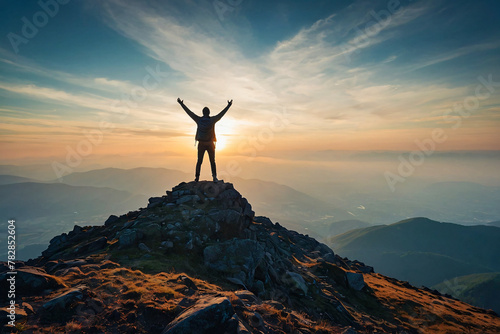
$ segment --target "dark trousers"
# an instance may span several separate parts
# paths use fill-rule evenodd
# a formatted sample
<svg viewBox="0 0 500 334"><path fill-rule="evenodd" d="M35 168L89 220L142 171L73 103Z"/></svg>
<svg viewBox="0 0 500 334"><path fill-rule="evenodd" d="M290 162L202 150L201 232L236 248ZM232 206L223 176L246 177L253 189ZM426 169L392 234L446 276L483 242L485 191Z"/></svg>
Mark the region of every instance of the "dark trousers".
<svg viewBox="0 0 500 334"><path fill-rule="evenodd" d="M196 175L197 179L200 175L201 166L203 161L205 151L207 151L209 156L211 167L212 172L212 176L215 177L217 176L215 158L215 143L211 141L206 142L201 140L198 144L198 158L196 166Z"/></svg>

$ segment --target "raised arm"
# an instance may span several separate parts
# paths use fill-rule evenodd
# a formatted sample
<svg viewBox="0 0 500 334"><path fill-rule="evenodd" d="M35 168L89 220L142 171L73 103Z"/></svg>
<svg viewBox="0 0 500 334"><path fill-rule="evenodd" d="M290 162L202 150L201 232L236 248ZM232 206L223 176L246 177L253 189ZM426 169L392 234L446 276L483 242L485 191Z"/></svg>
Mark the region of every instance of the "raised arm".
<svg viewBox="0 0 500 334"><path fill-rule="evenodd" d="M192 112L183 102L184 101L179 98L178 97L177 101L188 115L196 122L197 122L200 117Z"/></svg>
<svg viewBox="0 0 500 334"><path fill-rule="evenodd" d="M232 104L233 100L228 100L228 104L227 105L220 113L213 117L215 120L215 122L219 121L225 114L228 111Z"/></svg>

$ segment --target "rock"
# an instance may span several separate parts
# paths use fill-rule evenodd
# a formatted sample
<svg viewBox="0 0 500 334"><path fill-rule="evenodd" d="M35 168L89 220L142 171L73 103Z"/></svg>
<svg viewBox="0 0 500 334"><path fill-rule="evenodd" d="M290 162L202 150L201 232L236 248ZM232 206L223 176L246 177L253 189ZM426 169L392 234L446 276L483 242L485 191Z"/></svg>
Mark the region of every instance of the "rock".
<svg viewBox="0 0 500 334"><path fill-rule="evenodd" d="M42 307L45 310L51 312L63 312L69 308L76 302L83 300L84 295L83 291L88 288L85 286L81 286L67 291L43 304Z"/></svg>
<svg viewBox="0 0 500 334"><path fill-rule="evenodd" d="M83 230L83 228L77 225L74 225L74 227L72 231L68 233L68 237L72 237L82 232Z"/></svg>
<svg viewBox="0 0 500 334"><path fill-rule="evenodd" d="M199 196L197 195L185 195L176 200L176 204L178 205L190 203L195 202L200 200Z"/></svg>
<svg viewBox="0 0 500 334"><path fill-rule="evenodd" d="M104 225L107 226L111 225L116 222L119 218L118 216L114 215L110 215L106 221L105 221Z"/></svg>
<svg viewBox="0 0 500 334"><path fill-rule="evenodd" d="M236 333L239 334L251 334L251 330L250 332L241 321L241 319L238 323L237 329Z"/></svg>
<svg viewBox="0 0 500 334"><path fill-rule="evenodd" d="M224 333L228 325L229 321L233 315L234 311L228 298L226 297L205 297L195 302L197 303L183 312L167 325L161 334L174 334L195 333L199 334L210 333Z"/></svg>
<svg viewBox="0 0 500 334"><path fill-rule="evenodd" d="M164 241L160 244L164 247L167 248L173 248L174 246L173 242L171 241Z"/></svg>
<svg viewBox="0 0 500 334"><path fill-rule="evenodd" d="M302 293L307 296L308 288L304 279L300 274L293 272L287 271L284 280L287 285L289 285L292 291Z"/></svg>
<svg viewBox="0 0 500 334"><path fill-rule="evenodd" d="M254 222L258 224L260 224L267 228L272 228L274 225L270 219L266 217L262 216L257 216L255 217L254 218Z"/></svg>
<svg viewBox="0 0 500 334"><path fill-rule="evenodd" d="M263 330L265 329L264 325L264 321L262 317L258 312L254 312L249 318L250 325L254 328L255 328L262 331Z"/></svg>
<svg viewBox="0 0 500 334"><path fill-rule="evenodd" d="M104 236L99 238L98 239L85 244L75 249L75 253L82 254L89 252L94 252L98 250L102 249L107 246L108 242L108 239Z"/></svg>
<svg viewBox="0 0 500 334"><path fill-rule="evenodd" d="M150 253L151 251L151 250L146 244L142 243L141 242L138 246L139 249L145 252Z"/></svg>
<svg viewBox="0 0 500 334"><path fill-rule="evenodd" d="M134 245L138 242L139 236L137 230L133 229L125 229L119 236L119 246L122 247L126 247Z"/></svg>
<svg viewBox="0 0 500 334"><path fill-rule="evenodd" d="M244 288L245 289L247 289L245 285L239 278L231 277L226 277L227 280L236 285L238 285Z"/></svg>
<svg viewBox="0 0 500 334"><path fill-rule="evenodd" d="M335 263L336 261L336 260L335 256L333 252L329 252L327 253L322 256L324 260L331 263Z"/></svg>
<svg viewBox="0 0 500 334"><path fill-rule="evenodd" d="M149 203L147 206L148 209L151 209L157 207L162 203L160 202L152 202L154 203Z"/></svg>
<svg viewBox="0 0 500 334"><path fill-rule="evenodd" d="M243 271L245 275L243 282L246 286L252 286L254 278L255 270L264 257L264 247L257 241L246 239L234 239L206 247L203 252L205 265L210 268L223 273L229 276L234 276L234 274Z"/></svg>
<svg viewBox="0 0 500 334"><path fill-rule="evenodd" d="M364 279L362 273L346 272L346 277L349 288L350 287L355 290L362 290L365 285Z"/></svg>
<svg viewBox="0 0 500 334"><path fill-rule="evenodd" d="M62 233L62 234L51 239L49 243L49 247L45 250L42 253L43 256L49 257L59 250L61 250L65 245L68 239L68 237L66 233Z"/></svg>
<svg viewBox="0 0 500 334"><path fill-rule="evenodd" d="M220 210L214 210L209 213L209 218L219 225L218 232L222 238L226 239L230 239L234 237L243 237L243 230L249 226L252 220L246 218L239 212L235 210L231 209L222 209Z"/></svg>
<svg viewBox="0 0 500 334"><path fill-rule="evenodd" d="M50 275L35 267L24 267L16 270L17 275L9 275L6 273L0 274L0 291L9 291L9 284L11 282L7 280L15 276L16 295L39 295L44 290L60 288L66 286L59 279L54 276Z"/></svg>
<svg viewBox="0 0 500 334"><path fill-rule="evenodd" d="M46 322L57 321L63 321L68 319L75 313L76 309L76 304L84 299L85 293L88 288L82 285L68 291L67 291L43 304L42 307L43 320Z"/></svg>
<svg viewBox="0 0 500 334"><path fill-rule="evenodd" d="M265 293L265 288L264 283L260 280L256 280L253 285L252 288L253 292L254 290L256 294L260 296Z"/></svg>
<svg viewBox="0 0 500 334"><path fill-rule="evenodd" d="M240 193L234 189L228 189L219 194L218 199L227 200L233 199L238 199L242 197Z"/></svg>
<svg viewBox="0 0 500 334"><path fill-rule="evenodd" d="M148 203L148 207L149 209L149 205L157 203L161 203L162 202L164 198L162 197L151 197L150 199L149 197Z"/></svg>

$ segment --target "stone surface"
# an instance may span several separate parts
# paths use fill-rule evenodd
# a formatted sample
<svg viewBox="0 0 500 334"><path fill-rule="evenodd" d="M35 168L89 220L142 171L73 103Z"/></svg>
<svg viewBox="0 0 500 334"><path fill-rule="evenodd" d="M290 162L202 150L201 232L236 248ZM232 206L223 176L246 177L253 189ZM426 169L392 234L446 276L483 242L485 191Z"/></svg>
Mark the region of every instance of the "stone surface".
<svg viewBox="0 0 500 334"><path fill-rule="evenodd" d="M244 277L237 277L247 286L252 286L255 270L264 257L264 247L257 241L245 239L233 239L222 243L206 247L203 252L205 265L210 268L228 275L234 276L240 272L244 272Z"/></svg>
<svg viewBox="0 0 500 334"><path fill-rule="evenodd" d="M9 291L9 283L8 279L14 277L15 280L16 294L21 295L29 295L38 294L47 289L51 290L59 288L64 286L61 280L52 275L50 275L38 268L30 267L24 267L16 270L17 274L15 275L10 275L7 273L0 274L0 287L1 291Z"/></svg>
<svg viewBox="0 0 500 334"><path fill-rule="evenodd" d="M173 334L196 333L202 334L207 333L224 333L229 321L234 313L232 306L228 298L224 297L206 297L197 301L196 304L189 308L178 316L171 322L168 325L162 333L165 334Z"/></svg>
<svg viewBox="0 0 500 334"><path fill-rule="evenodd" d="M350 287L358 291L363 289L365 285L363 274L359 273L350 272L346 272L346 277L349 288Z"/></svg>
<svg viewBox="0 0 500 334"><path fill-rule="evenodd" d="M125 247L134 245L138 242L139 236L137 230L133 229L125 229L119 236L119 243L120 247Z"/></svg>
<svg viewBox="0 0 500 334"><path fill-rule="evenodd" d="M292 291L306 295L307 295L308 289L308 288L304 279L300 274L293 272L287 272L285 276L285 282L291 287Z"/></svg>

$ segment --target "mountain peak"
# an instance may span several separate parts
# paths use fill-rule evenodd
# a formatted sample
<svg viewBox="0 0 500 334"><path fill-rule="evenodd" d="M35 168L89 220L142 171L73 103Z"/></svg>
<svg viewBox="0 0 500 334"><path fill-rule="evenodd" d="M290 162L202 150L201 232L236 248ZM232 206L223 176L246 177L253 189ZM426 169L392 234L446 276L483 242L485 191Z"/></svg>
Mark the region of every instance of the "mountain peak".
<svg viewBox="0 0 500 334"><path fill-rule="evenodd" d="M425 325L431 331L446 325L461 330L469 327L500 330L500 321L497 315L440 295L434 291L418 289L406 283L375 274L372 268L360 262L341 258L325 245L308 236L289 230L265 217L255 215L250 204L230 183L201 181L178 184L163 196L150 198L147 207L119 216L110 216L103 226L74 227L72 231L53 238L41 257L18 265L18 292L24 294L22 308L31 308L34 312L27 312L25 326L38 330L69 332L68 324L82 332L195 333L283 333L400 332L417 333L430 314L438 317ZM436 301L444 307L437 310Z"/></svg>

